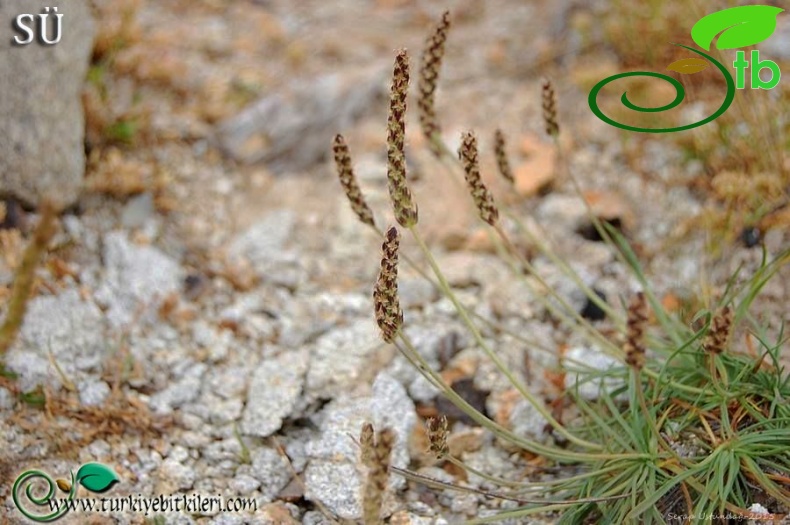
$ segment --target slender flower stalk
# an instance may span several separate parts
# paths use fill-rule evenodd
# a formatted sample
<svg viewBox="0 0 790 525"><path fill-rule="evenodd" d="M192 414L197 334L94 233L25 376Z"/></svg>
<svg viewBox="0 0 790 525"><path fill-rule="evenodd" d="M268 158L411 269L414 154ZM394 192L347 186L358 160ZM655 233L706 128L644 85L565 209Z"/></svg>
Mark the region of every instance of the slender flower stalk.
<svg viewBox="0 0 790 525"><path fill-rule="evenodd" d="M439 23L435 28L433 33L427 38L423 52L418 85L419 90L418 107L420 125L425 136L428 140L430 149L437 157L441 155L442 149L437 143L437 136L440 132L440 127L437 121L435 107L435 94L440 69L445 50L445 44L450 24L450 18L449 11L445 11Z"/></svg>
<svg viewBox="0 0 790 525"><path fill-rule="evenodd" d="M343 136L339 134L334 137L333 148L333 153L339 179L348 199L352 209L362 223L375 227L375 223L372 211L366 202L354 174L348 146Z"/></svg>
<svg viewBox="0 0 790 525"><path fill-rule="evenodd" d="M462 136L462 142L458 152L465 171L465 178L469 187L472 197L482 220L493 226L497 224L499 213L492 196L482 181L479 168L477 140L471 132L464 132Z"/></svg>
<svg viewBox="0 0 790 525"><path fill-rule="evenodd" d="M406 102L409 79L409 69L408 56L406 50L401 50L396 57L393 74L388 122L388 167L387 171L389 193L393 203L395 218L401 226L408 228L416 224L418 219L418 211L406 182L406 163L404 150Z"/></svg>

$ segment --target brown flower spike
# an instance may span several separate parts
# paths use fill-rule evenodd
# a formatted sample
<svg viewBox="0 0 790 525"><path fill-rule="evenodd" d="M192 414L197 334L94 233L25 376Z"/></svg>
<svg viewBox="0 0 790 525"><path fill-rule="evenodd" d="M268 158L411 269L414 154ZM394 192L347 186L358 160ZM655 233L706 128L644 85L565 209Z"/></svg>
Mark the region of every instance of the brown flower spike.
<svg viewBox="0 0 790 525"><path fill-rule="evenodd" d="M515 184L514 176L506 154L506 146L504 134L500 129L496 129L494 137L494 145L496 160L500 174L511 184Z"/></svg>
<svg viewBox="0 0 790 525"><path fill-rule="evenodd" d="M361 457L362 463L366 466L371 466L374 453L375 438L373 425L369 422L365 422L361 428L359 440L361 452Z"/></svg>
<svg viewBox="0 0 790 525"><path fill-rule="evenodd" d="M448 429L448 422L445 414L438 417L432 417L427 420L426 425L427 434L429 441L430 451L435 454L437 458L441 458L449 453L449 448L447 443Z"/></svg>
<svg viewBox="0 0 790 525"><path fill-rule="evenodd" d="M703 342L703 349L707 352L713 354L721 354L726 348L732 328L733 320L733 313L731 307L724 307L713 317L710 328Z"/></svg>
<svg viewBox="0 0 790 525"><path fill-rule="evenodd" d="M411 193L406 183L406 164L404 151L405 129L406 100L409 81L409 71L408 56L406 50L401 50L396 57L393 74L388 121L388 188L393 204L395 217L398 223L405 228L409 228L417 223L418 215L417 208L412 199Z"/></svg>
<svg viewBox="0 0 790 525"><path fill-rule="evenodd" d="M647 304L644 293L638 292L632 300L628 308L627 315L626 340L624 348L626 355L626 363L638 371L644 367L646 350L644 346L644 336L649 318Z"/></svg>
<svg viewBox="0 0 790 525"><path fill-rule="evenodd" d="M483 183L481 177L479 167L477 142L475 136L470 132L464 132L462 135L462 142L459 148L459 158L461 159L465 172L465 178L469 187L472 197L478 209L481 219L494 227L498 220L498 210L494 203L492 196Z"/></svg>
<svg viewBox="0 0 790 525"><path fill-rule="evenodd" d="M362 223L375 227L375 223L372 211L366 202L354 174L349 149L342 135L338 134L334 137L333 148L334 158L339 179L353 210Z"/></svg>
<svg viewBox="0 0 790 525"><path fill-rule="evenodd" d="M557 117L557 113L556 94L552 82L548 79L543 79L542 86L542 101L543 117L546 133L555 138L559 133L559 127Z"/></svg>
<svg viewBox="0 0 790 525"><path fill-rule="evenodd" d="M383 255L382 255L380 272L373 293L375 317L383 338L388 343L392 343L403 322L403 313L399 305L397 276L398 270L398 252L400 237L399 232L395 227L391 227L385 234L385 240L382 246Z"/></svg>
<svg viewBox="0 0 790 525"><path fill-rule="evenodd" d="M369 468L363 496L363 522L367 525L377 524L381 523L381 513L384 495L386 491L388 483L390 460L396 437L395 432L390 428L385 428L376 434L376 442L373 448L373 454Z"/></svg>
<svg viewBox="0 0 790 525"><path fill-rule="evenodd" d="M425 43L420 70L418 108L420 124L423 132L429 143L431 151L438 157L442 150L435 143L433 137L440 132L440 127L437 121L435 109L435 92L445 48L445 44L450 24L450 16L449 11L444 11L441 20Z"/></svg>

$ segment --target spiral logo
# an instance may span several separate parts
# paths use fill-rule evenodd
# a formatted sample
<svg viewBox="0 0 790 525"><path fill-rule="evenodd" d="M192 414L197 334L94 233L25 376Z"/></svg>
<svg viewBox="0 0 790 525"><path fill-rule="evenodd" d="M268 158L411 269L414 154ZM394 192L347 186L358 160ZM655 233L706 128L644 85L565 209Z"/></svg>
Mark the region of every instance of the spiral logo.
<svg viewBox="0 0 790 525"><path fill-rule="evenodd" d="M20 512L26 517L34 521L41 522L46 522L53 521L60 518L68 512L68 507L65 505L54 511L49 514L36 514L26 509L20 501L20 489L24 488L24 494L29 502L36 506L42 507L46 506L49 507L49 503L55 495L56 488L60 487L62 489L66 487L64 480L59 480L56 483L49 475L42 471L38 470L31 470L25 472L16 479L12 489L12 497L15 505ZM42 496L36 496L33 491L35 486L40 484L36 483L36 479L43 479L46 484L46 494ZM74 499L78 485L75 482L74 476L72 472L72 480L69 485L68 498L70 501Z"/></svg>
<svg viewBox="0 0 790 525"><path fill-rule="evenodd" d="M653 72L637 71L613 75L598 82L589 93L588 104L595 115L607 124L629 131L649 133L666 133L688 130L707 124L725 113L734 100L736 90L745 88L745 69L751 66L751 77L752 89L772 89L779 82L780 74L778 66L770 60L760 60L758 51L752 51L752 62L746 61L744 51L737 51L738 58L733 64L738 73L737 83L723 64L704 52L682 44L675 44L703 58L687 58L673 63L667 69L684 74L694 74L713 64L722 73L727 85L726 95L720 107L711 115L697 122L670 128L649 128L619 123L602 112L597 101L600 91L610 83L623 78L643 76L657 78L670 83L675 89L676 97L669 103L659 107L642 107L630 101L625 91L621 97L621 103L628 109L643 113L656 113L670 110L681 104L686 96L682 83L669 75ZM776 27L776 18L784 9L763 5L750 5L726 9L709 14L698 21L691 30L691 37L699 47L709 51L714 39L718 39L715 44L718 49L735 49L754 45L770 37ZM771 81L761 81L759 73L762 68L771 69Z"/></svg>
<svg viewBox="0 0 790 525"><path fill-rule="evenodd" d="M588 102L594 114L603 121L613 126L630 131L652 133L664 133L688 130L704 125L714 120L726 112L734 99L736 90L734 79L724 66L712 57L703 52L681 44L675 44L702 56L715 65L723 75L727 83L727 92L724 100L716 112L704 119L687 125L669 128L647 128L629 125L618 122L605 115L597 104L597 98L600 91L608 84L619 79L636 76L646 76L658 78L667 81L675 88L676 94L674 100L664 106L656 107L644 107L636 105L629 100L626 91L622 94L621 101L624 106L635 111L649 113L661 112L670 110L682 103L685 97L685 89L679 81L669 75L653 72L637 71L618 74L606 78L596 84L591 91L588 98Z"/></svg>
<svg viewBox="0 0 790 525"><path fill-rule="evenodd" d="M12 488L12 499L19 512L29 519L38 522L50 522L58 519L65 515L71 508L65 502L72 502L75 498L80 485L92 492L97 493L103 492L119 480L118 476L111 468L99 463L88 463L81 466L75 475L72 471L70 482L64 479L53 480L47 473L39 470L29 470L24 472L16 479ZM48 514L36 513L28 509L31 506L44 507L52 511ZM52 504L57 488L68 495L64 498L59 498L56 506ZM46 493L42 495L40 479L44 481Z"/></svg>

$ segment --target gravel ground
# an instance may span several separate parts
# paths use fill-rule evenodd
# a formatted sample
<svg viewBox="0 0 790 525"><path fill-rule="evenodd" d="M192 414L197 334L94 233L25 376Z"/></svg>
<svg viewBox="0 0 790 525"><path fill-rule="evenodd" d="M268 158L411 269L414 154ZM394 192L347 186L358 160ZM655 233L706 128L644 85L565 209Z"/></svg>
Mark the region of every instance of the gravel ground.
<svg viewBox="0 0 790 525"><path fill-rule="evenodd" d="M387 75L397 48L409 48L415 71L425 34L446 7L454 17L437 100L447 144L457 148L461 130L474 129L486 149L497 126L507 133L521 190L518 196L492 177L491 188L593 286L617 306L639 287L607 246L579 235L586 211L568 176L552 177L564 165L605 215L621 218L660 296L679 296L712 281L712 295L739 263L755 269L761 253L733 241L714 256L705 251L706 233L693 222L711 202L689 182L705 175L699 163L685 161L681 147L666 137L640 139L636 145L594 118L577 83L557 82L564 155L558 163L541 129L540 75L564 78L586 60L612 61L606 50L584 55L571 13L600 13L605 1L582 8L563 2L370 0L330 2L238 1L155 2L99 1L99 43L121 34L125 43L93 66L103 80L86 85L89 153L88 189L77 207L62 217L52 257L60 263L43 268L20 337L6 357L6 367L19 377L0 386L0 502L7 523L22 523L10 497L11 482L22 470L35 467L62 479L87 461L110 465L121 479L106 497L195 494L256 499L257 513L163 513L164 524L319 523L358 519L364 471L355 440L363 421L397 432L392 463L442 480L490 489L479 479L434 465L425 452L423 417L449 409L433 390L377 332L370 295L378 271L381 239L357 221L340 190L329 156L331 136L342 131L350 145L358 176L379 224L392 223L385 181ZM607 360L575 335L546 321L546 311L494 253L462 187L451 182L428 152L412 112L407 127L407 151L422 228L449 280L471 310L552 349L565 348L583 360ZM519 431L545 440L542 418L514 398L507 384L475 347L449 302L406 266L400 279L406 331L427 360L462 379L466 394ZM486 497L428 488L392 475L385 505L392 523L451 524L509 506ZM464 420L452 417L454 446L469 464L502 477L523 478L529 458L505 447ZM549 391L543 372L556 364L556 357L491 329L483 334L538 395ZM779 276L767 289L762 317L773 323L786 318L790 280ZM565 298L582 310L585 298L547 258L538 254L532 262ZM60 523L147 523L155 513L69 514ZM0 284L10 283L13 255L23 243L8 232ZM763 239L769 254L787 246L787 228L774 228ZM18 397L40 385L47 394L46 411ZM538 197L535 177L549 177L554 189ZM405 239L402 252L421 262L415 244ZM494 174L493 154L483 152L483 171ZM131 138L108 133L132 125ZM525 523L552 523L551 516Z"/></svg>

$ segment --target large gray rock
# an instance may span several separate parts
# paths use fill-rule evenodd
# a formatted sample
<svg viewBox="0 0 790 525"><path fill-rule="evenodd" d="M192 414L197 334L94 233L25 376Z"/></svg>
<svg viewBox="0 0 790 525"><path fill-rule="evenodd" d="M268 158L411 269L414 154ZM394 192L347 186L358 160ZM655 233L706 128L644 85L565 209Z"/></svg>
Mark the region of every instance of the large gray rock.
<svg viewBox="0 0 790 525"><path fill-rule="evenodd" d="M52 1L32 0L2 0L0 7L0 112L0 194L11 195L31 205L37 205L44 197L61 207L74 203L79 195L85 170L84 139L84 118L80 92L87 71L94 33L94 24L87 0ZM18 29L14 22L17 16L24 14L39 15L45 13L44 7L57 6L62 22L62 39L54 45L45 45L35 39L28 45L14 44L14 36L26 41L28 34ZM54 17L50 13L50 40L54 40Z"/></svg>

